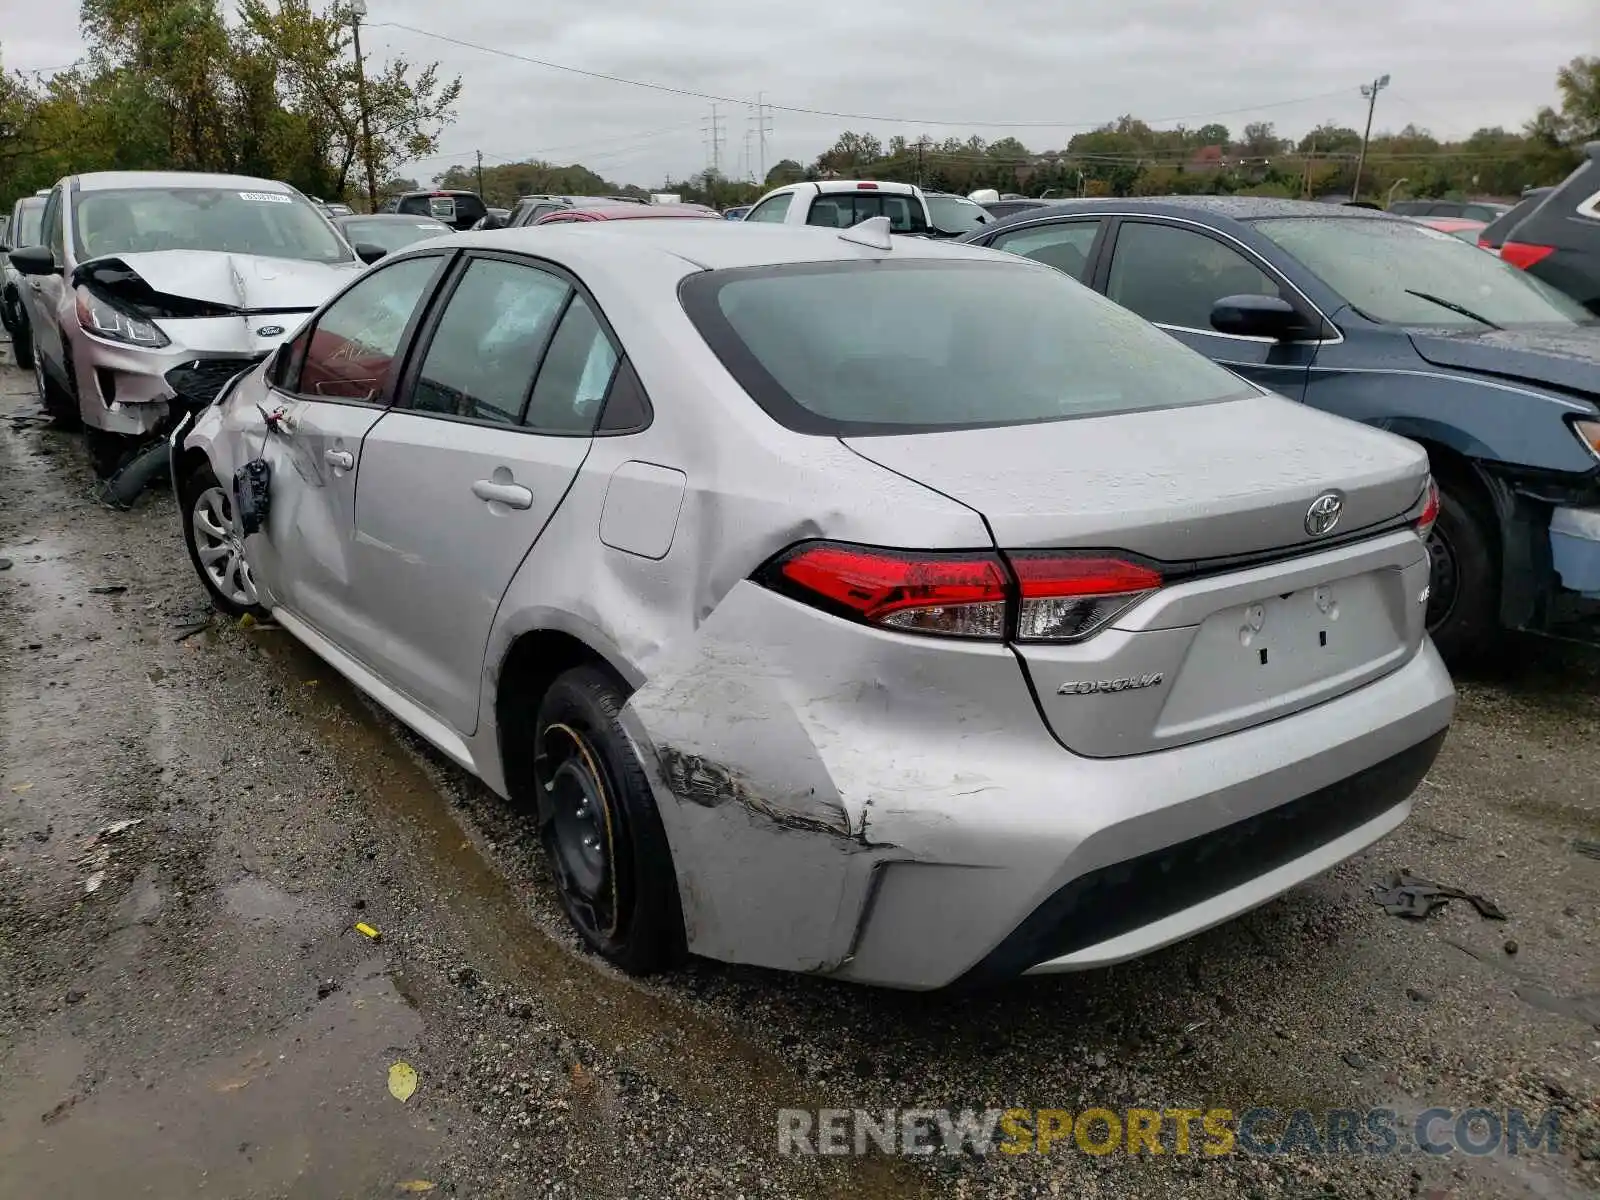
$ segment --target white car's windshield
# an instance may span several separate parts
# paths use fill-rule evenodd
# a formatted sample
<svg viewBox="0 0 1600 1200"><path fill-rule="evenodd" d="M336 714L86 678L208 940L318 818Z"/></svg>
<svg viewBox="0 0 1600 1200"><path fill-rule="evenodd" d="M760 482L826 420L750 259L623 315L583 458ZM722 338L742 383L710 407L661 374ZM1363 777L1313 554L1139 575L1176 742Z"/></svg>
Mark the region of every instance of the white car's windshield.
<svg viewBox="0 0 1600 1200"><path fill-rule="evenodd" d="M1295 257L1361 313L1378 321L1404 325L1470 328L1587 323L1592 319L1582 306L1515 267L1450 235L1409 221L1332 217L1261 219L1255 227Z"/></svg>
<svg viewBox="0 0 1600 1200"><path fill-rule="evenodd" d="M993 220L985 208L966 198L954 196L929 195L925 198L932 224L939 232L953 235L967 233Z"/></svg>
<svg viewBox="0 0 1600 1200"><path fill-rule="evenodd" d="M44 207L44 200L30 198L19 203L16 218L16 227L12 232L11 240L13 245L19 248L33 246L42 243L42 219Z"/></svg>
<svg viewBox="0 0 1600 1200"><path fill-rule="evenodd" d="M454 233L452 228L438 221L419 217L402 219L388 218L349 219L342 223L341 228L350 244L372 244L391 254L419 241Z"/></svg>
<svg viewBox="0 0 1600 1200"><path fill-rule="evenodd" d="M108 255L173 250L216 251L328 263L349 262L354 255L315 206L298 195L285 192L211 187L94 190L78 193L74 208L74 239L78 258L87 259Z"/></svg>

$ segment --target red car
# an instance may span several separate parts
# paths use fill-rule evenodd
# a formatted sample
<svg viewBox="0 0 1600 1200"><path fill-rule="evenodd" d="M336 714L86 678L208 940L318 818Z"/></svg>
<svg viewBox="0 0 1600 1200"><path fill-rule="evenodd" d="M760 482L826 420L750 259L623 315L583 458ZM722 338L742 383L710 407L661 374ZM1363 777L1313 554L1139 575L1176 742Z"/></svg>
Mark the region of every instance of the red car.
<svg viewBox="0 0 1600 1200"><path fill-rule="evenodd" d="M1485 222L1466 218L1448 217L1419 217L1413 219L1438 231L1446 233L1473 244L1478 244L1480 235L1487 226Z"/></svg>
<svg viewBox="0 0 1600 1200"><path fill-rule="evenodd" d="M538 225L569 222L636 219L647 218L686 218L721 219L716 212L697 205L681 204L674 205L616 204L586 208L574 207L557 209L538 218L533 224Z"/></svg>

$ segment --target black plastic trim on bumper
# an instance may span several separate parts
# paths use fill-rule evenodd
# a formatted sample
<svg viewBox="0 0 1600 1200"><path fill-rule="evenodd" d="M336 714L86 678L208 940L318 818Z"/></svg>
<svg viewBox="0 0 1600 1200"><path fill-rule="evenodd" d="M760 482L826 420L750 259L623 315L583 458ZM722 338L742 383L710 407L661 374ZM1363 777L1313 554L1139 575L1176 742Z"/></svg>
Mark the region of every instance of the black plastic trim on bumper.
<svg viewBox="0 0 1600 1200"><path fill-rule="evenodd" d="M981 961L964 974L956 986L979 986L1008 980L1037 965L1141 928L1250 881L1321 847L1401 804L1423 779L1440 750L1447 732L1443 729L1429 739L1334 784L1241 821L1130 860L1100 868L1069 882L1047 899Z"/></svg>

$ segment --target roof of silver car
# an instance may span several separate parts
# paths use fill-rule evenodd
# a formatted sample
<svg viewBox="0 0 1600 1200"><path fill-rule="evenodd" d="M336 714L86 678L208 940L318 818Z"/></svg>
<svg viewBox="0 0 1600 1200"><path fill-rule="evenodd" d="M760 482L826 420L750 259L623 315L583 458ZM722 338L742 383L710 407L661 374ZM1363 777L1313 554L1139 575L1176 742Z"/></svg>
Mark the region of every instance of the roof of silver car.
<svg viewBox="0 0 1600 1200"><path fill-rule="evenodd" d="M87 173L74 177L80 190L99 190L149 188L223 188L263 192L277 192L288 193L294 190L284 182L237 175L190 172L141 171L110 171Z"/></svg>
<svg viewBox="0 0 1600 1200"><path fill-rule="evenodd" d="M454 235L451 245L477 245L532 254L549 253L560 259L558 244L570 254L603 241L614 247L626 238L628 253L637 254L641 245L706 269L724 269L798 262L822 262L863 258L986 259L1013 262L1024 261L1013 255L950 242L911 237L894 237L890 249L879 249L841 238L842 230L813 227L726 221L652 220L577 222Z"/></svg>

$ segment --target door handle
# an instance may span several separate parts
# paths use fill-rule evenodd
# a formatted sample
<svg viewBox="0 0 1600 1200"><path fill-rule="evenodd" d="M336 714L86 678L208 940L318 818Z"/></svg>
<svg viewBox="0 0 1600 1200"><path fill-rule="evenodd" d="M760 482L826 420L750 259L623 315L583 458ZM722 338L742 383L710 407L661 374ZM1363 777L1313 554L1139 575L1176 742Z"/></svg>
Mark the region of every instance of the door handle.
<svg viewBox="0 0 1600 1200"><path fill-rule="evenodd" d="M324 455L325 461L334 468L348 471L354 469L355 461L353 454L347 451L334 449L327 449Z"/></svg>
<svg viewBox="0 0 1600 1200"><path fill-rule="evenodd" d="M479 479L472 484L473 495L485 501L501 503L510 508L524 510L531 508L533 501L533 494L531 490L520 485L496 482L488 479Z"/></svg>

